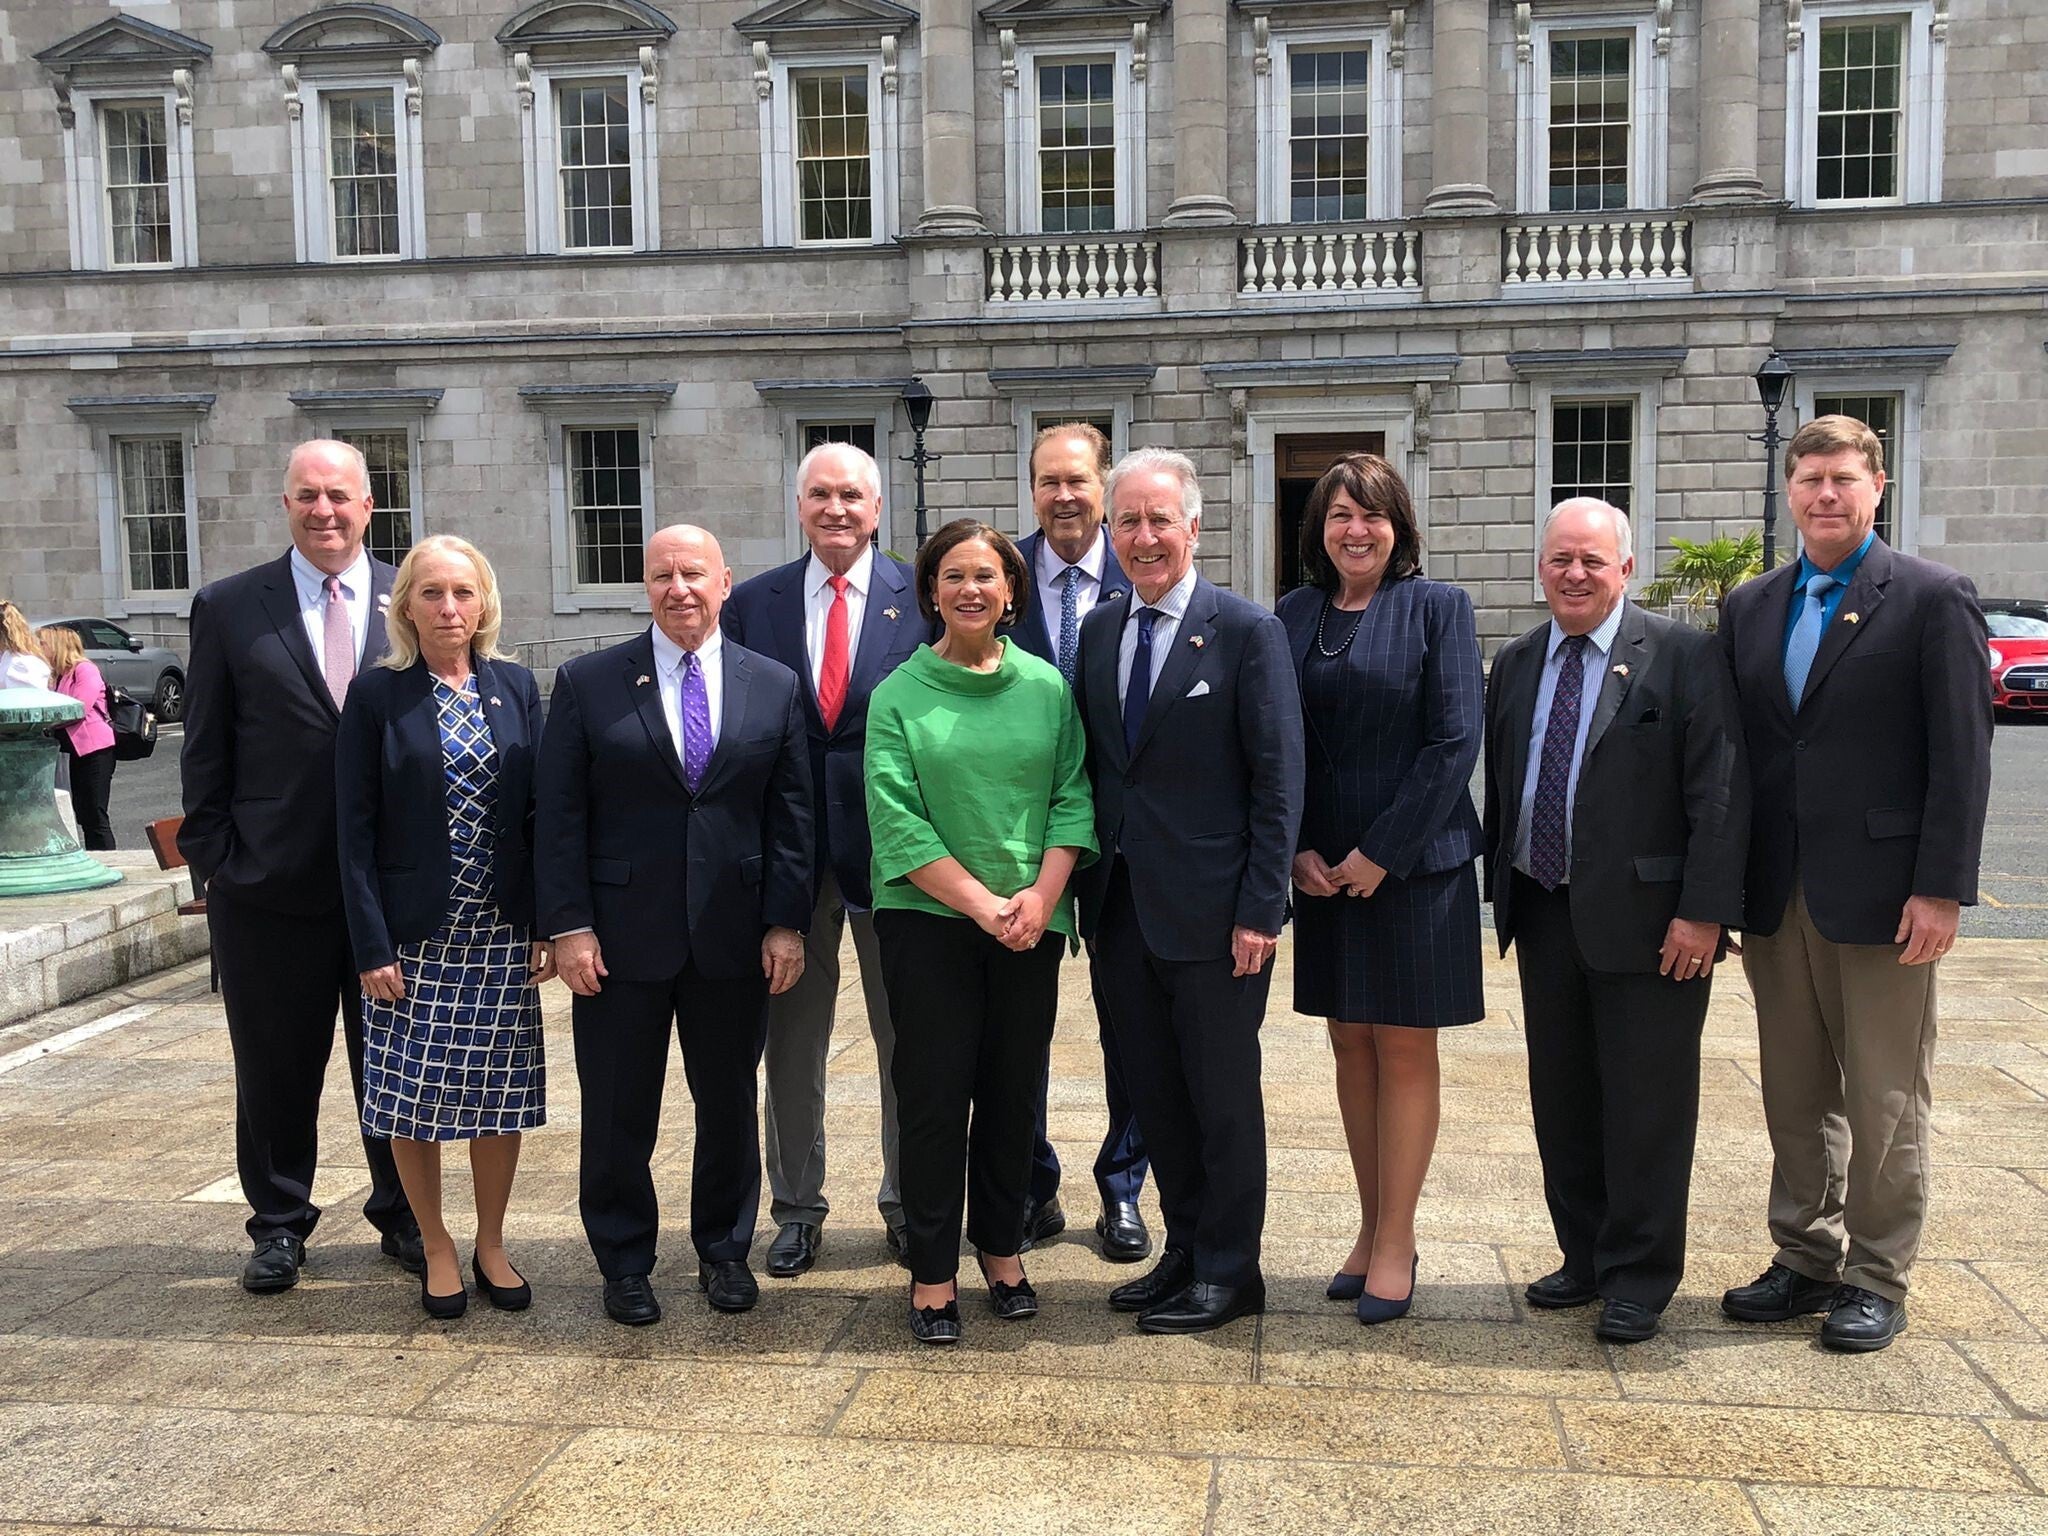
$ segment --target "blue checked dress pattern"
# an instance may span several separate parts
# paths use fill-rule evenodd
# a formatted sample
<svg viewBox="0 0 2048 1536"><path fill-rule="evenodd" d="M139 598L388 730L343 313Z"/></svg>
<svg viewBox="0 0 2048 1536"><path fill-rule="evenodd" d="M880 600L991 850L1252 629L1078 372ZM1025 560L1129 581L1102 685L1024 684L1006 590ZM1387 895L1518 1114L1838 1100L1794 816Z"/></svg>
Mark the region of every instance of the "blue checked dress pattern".
<svg viewBox="0 0 2048 1536"><path fill-rule="evenodd" d="M1544 738L1530 831L1530 874L1545 890L1553 890L1567 878L1566 802L1571 764L1576 745L1584 682L1583 656L1589 640L1583 634L1568 637L1560 648L1560 668Z"/></svg>
<svg viewBox="0 0 2048 1536"><path fill-rule="evenodd" d="M494 871L498 757L472 677L461 690L433 681L449 816L451 903L442 928L426 941L397 946L407 996L396 1004L365 999L364 1132L370 1136L439 1142L511 1134L545 1123L545 1070L538 989L527 985L530 934L506 922L497 908Z"/></svg>

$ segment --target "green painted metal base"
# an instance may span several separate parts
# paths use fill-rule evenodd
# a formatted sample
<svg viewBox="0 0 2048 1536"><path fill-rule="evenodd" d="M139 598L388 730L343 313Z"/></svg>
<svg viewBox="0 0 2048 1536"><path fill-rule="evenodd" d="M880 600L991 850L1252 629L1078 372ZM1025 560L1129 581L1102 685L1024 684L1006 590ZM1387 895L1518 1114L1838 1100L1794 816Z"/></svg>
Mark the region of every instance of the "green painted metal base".
<svg viewBox="0 0 2048 1536"><path fill-rule="evenodd" d="M82 718L83 708L74 699L42 689L0 689L0 897L53 894L103 887L121 881L122 873L93 859L78 846L57 811L54 788L57 748L50 734L51 729Z"/></svg>
<svg viewBox="0 0 2048 1536"><path fill-rule="evenodd" d="M75 848L59 854L0 856L0 897L52 894L93 889L120 882L124 877L121 871L102 864L81 849Z"/></svg>

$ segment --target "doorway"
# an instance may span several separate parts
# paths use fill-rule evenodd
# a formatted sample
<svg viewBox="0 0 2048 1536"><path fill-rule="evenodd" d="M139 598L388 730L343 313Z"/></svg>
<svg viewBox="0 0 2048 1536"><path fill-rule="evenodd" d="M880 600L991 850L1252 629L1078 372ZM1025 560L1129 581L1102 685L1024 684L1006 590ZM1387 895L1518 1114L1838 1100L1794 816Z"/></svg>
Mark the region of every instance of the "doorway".
<svg viewBox="0 0 2048 1536"><path fill-rule="evenodd" d="M1342 456L1360 451L1384 456L1387 439L1385 431L1348 432L1280 435L1274 439L1275 503L1275 541L1272 569L1276 572L1275 599L1303 583L1300 553L1301 525L1311 490L1319 478Z"/></svg>

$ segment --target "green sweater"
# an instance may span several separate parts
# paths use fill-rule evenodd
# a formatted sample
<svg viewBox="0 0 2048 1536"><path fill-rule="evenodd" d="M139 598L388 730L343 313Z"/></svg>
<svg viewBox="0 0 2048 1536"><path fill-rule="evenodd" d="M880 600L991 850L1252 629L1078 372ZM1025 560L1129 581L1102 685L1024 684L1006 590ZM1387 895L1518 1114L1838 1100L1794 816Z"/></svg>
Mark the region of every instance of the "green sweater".
<svg viewBox="0 0 2048 1536"><path fill-rule="evenodd" d="M951 664L923 645L875 688L868 706L865 755L866 794L873 848L873 906L963 916L909 882L908 873L950 854L991 891L1004 899L1035 882L1047 847L1079 848L1085 865L1098 851L1082 724L1070 690L1055 668L1008 641L996 672L981 673ZM1075 935L1071 892L1062 893L1047 927L1071 938Z"/></svg>

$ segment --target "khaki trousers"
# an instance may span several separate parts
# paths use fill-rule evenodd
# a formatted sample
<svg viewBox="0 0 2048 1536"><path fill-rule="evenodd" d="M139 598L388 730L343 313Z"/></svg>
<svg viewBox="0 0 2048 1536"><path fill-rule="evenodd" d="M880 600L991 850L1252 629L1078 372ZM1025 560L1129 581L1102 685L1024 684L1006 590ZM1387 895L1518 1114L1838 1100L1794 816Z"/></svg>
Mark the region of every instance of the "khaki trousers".
<svg viewBox="0 0 2048 1536"><path fill-rule="evenodd" d="M1775 1157L1768 1212L1778 1262L1810 1279L1856 1285L1894 1302L1903 1299L1924 1223L1929 1157L1931 1074L1936 1034L1935 963L1909 967L1897 963L1903 946L1837 944L1821 936L1812 921L1802 889L1796 889L1782 926L1773 937L1744 936L1743 963L1757 1006L1764 1106Z"/></svg>

